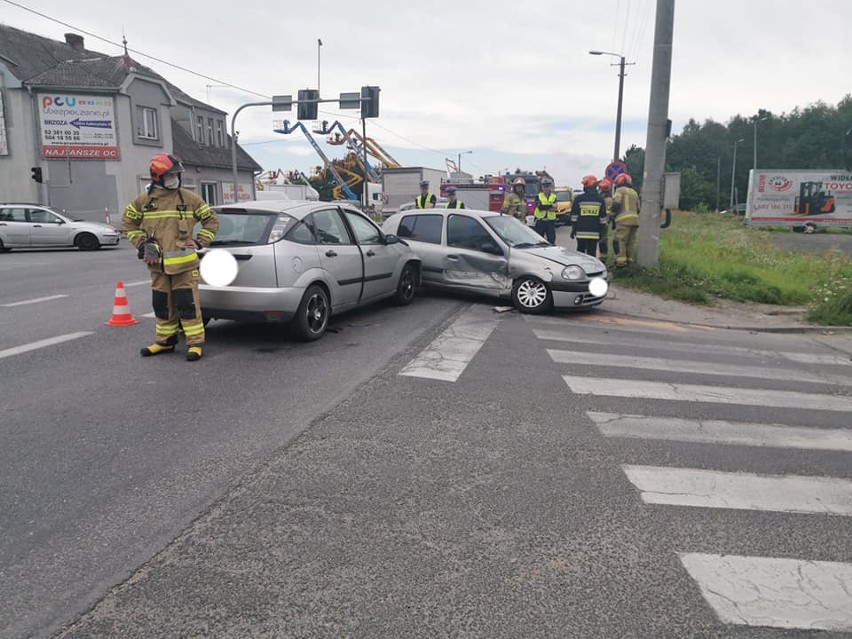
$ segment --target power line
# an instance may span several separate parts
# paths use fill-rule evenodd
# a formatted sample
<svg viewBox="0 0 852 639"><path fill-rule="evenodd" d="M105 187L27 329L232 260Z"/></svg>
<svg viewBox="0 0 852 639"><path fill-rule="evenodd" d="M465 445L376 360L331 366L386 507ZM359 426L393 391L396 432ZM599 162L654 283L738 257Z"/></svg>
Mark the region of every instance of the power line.
<svg viewBox="0 0 852 639"><path fill-rule="evenodd" d="M246 93L269 99L271 99L271 97L224 81L192 70L145 53L135 49L127 48L128 51L171 67L214 82ZM3 0L7 3L34 14L46 19L117 47L123 50L125 46L103 37L34 10L11 0Z"/></svg>

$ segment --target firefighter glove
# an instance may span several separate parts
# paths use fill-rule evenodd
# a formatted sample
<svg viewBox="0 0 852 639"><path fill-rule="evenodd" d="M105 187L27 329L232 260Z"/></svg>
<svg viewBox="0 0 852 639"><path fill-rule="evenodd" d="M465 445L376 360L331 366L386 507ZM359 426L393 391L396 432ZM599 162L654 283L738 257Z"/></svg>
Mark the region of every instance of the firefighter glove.
<svg viewBox="0 0 852 639"><path fill-rule="evenodd" d="M161 255L159 245L154 241L149 239L144 242L140 248L141 256L144 262L148 265L152 266L159 263Z"/></svg>
<svg viewBox="0 0 852 639"><path fill-rule="evenodd" d="M575 239L576 237L576 229L573 227L572 226L570 235L571 239Z"/></svg>

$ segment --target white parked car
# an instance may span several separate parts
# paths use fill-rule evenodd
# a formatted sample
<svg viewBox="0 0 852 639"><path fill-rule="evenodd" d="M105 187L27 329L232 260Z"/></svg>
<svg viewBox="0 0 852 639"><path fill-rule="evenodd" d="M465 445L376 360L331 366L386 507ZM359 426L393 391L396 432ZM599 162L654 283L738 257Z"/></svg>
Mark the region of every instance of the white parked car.
<svg viewBox="0 0 852 639"><path fill-rule="evenodd" d="M424 286L489 295L510 300L519 311L527 313L543 313L553 308L576 309L596 306L604 301L608 287L608 275L605 265L594 257L559 246L552 246L533 230L512 217L489 211L435 208L401 211L389 217L382 226L384 231L395 235L408 244L422 261L421 280Z"/></svg>
<svg viewBox="0 0 852 639"><path fill-rule="evenodd" d="M103 246L114 246L119 244L120 236L118 230L104 223L76 220L48 206L22 203L0 204L0 253L16 248L77 247L82 250L95 250Z"/></svg>

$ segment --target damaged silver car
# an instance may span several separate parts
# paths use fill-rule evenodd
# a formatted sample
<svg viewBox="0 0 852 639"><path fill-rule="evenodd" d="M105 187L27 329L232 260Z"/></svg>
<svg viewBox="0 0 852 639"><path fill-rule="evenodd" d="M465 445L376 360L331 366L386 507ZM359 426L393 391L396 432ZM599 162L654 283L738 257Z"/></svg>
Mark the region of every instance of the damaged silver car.
<svg viewBox="0 0 852 639"><path fill-rule="evenodd" d="M602 303L608 290L608 275L605 265L596 258L558 246L552 246L533 230L512 217L493 212L464 209L425 209L399 212L388 218L383 225L384 232L396 235L408 244L421 259L421 280L424 285L451 290L490 295L511 300L516 308L525 313L543 313L553 309L573 309L593 307Z"/></svg>

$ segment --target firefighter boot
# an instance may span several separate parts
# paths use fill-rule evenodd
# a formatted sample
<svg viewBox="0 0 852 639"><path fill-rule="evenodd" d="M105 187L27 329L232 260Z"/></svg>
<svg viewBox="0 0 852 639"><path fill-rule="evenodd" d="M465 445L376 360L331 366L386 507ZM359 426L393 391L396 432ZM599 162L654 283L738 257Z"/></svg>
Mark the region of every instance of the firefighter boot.
<svg viewBox="0 0 852 639"><path fill-rule="evenodd" d="M140 354L145 357L157 355L159 354L173 352L178 341L177 335L171 336L163 343L156 342L149 346L145 347L140 350Z"/></svg>
<svg viewBox="0 0 852 639"><path fill-rule="evenodd" d="M187 351L186 358L187 361L197 361L201 359L202 355L202 346L190 346Z"/></svg>

